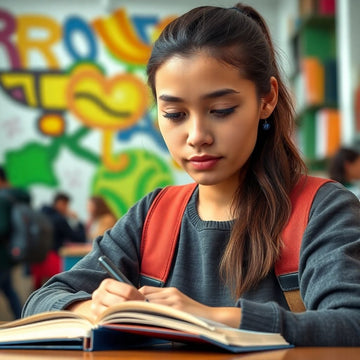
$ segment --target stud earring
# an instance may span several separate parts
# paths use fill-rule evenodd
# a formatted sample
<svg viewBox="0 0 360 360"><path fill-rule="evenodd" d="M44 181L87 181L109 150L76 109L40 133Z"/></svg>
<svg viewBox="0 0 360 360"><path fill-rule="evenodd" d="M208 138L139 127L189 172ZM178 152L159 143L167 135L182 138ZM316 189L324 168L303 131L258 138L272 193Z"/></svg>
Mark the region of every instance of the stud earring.
<svg viewBox="0 0 360 360"><path fill-rule="evenodd" d="M262 127L263 131L267 131L270 130L271 126L271 124L267 122L267 119L265 119L262 125Z"/></svg>

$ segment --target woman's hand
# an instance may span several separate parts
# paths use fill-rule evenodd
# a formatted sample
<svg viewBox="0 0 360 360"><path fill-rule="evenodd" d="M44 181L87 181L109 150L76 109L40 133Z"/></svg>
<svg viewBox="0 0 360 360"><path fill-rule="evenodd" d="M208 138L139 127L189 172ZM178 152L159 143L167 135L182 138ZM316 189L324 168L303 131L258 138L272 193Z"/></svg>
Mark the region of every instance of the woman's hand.
<svg viewBox="0 0 360 360"><path fill-rule="evenodd" d="M104 311L109 307L118 303L131 300L140 300L144 301L145 299L144 295L137 290L134 286L109 278L107 278L101 282L100 286L93 292L91 300L74 303L69 306L67 310L82 314L94 320Z"/></svg>
<svg viewBox="0 0 360 360"><path fill-rule="evenodd" d="M192 314L198 316L207 318L219 322L223 323L229 326L237 328L240 326L241 316L241 309L236 307L209 307L194 300L182 293L177 289L172 287L166 288L153 287L149 286L145 286L139 289L139 291L149 302L166 305Z"/></svg>

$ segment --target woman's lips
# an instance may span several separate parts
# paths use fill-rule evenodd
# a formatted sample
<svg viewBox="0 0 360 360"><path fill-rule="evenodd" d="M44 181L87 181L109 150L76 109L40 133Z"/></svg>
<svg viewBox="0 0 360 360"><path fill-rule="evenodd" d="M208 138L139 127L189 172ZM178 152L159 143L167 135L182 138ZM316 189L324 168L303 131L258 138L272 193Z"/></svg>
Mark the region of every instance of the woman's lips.
<svg viewBox="0 0 360 360"><path fill-rule="evenodd" d="M190 158L189 161L192 166L195 170L209 170L213 168L218 162L221 158L220 157L208 156L204 156L206 155L202 156L195 156Z"/></svg>

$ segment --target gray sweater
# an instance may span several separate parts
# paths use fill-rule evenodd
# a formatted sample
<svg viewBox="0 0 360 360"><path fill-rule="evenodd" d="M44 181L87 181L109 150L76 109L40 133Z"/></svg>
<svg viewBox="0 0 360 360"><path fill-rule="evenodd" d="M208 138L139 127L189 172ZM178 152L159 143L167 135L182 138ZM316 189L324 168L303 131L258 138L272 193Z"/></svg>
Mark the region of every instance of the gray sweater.
<svg viewBox="0 0 360 360"><path fill-rule="evenodd" d="M340 184L328 183L320 188L312 205L308 225L304 234L300 256L299 277L301 294L307 309L304 313L291 313L273 271L253 289L245 294L239 299L233 299L228 288L224 285L218 273L220 260L229 237L232 222L201 221L196 210L197 190L193 195L186 209L182 222L177 251L166 286L175 287L195 300L210 306L241 306L242 312L241 329L270 332L279 332L291 343L298 346L360 346L360 201ZM91 299L91 294L107 275L99 265L97 260L100 255L105 254L119 267L134 284L139 284L139 247L144 219L151 203L159 190L158 188L138 202L119 220L115 226L102 237L96 239L92 252L79 261L71 270L57 275L29 297L23 309L23 317L36 313L63 309L74 301Z"/></svg>

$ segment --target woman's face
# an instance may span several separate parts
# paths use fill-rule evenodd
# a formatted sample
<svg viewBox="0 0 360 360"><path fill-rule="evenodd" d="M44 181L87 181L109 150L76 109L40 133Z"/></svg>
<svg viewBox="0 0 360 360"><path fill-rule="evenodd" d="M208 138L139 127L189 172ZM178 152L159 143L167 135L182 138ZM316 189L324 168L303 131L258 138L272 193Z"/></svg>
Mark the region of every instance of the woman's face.
<svg viewBox="0 0 360 360"><path fill-rule="evenodd" d="M346 176L349 182L350 181L356 181L360 180L360 156L359 156L353 161L346 161L344 166L345 168Z"/></svg>
<svg viewBox="0 0 360 360"><path fill-rule="evenodd" d="M270 113L265 114L265 105L263 99L258 99L254 83L241 77L238 69L225 64L203 53L198 53L192 56L184 58L175 56L166 61L157 71L155 79L155 86L157 97L159 127L170 152L174 159L197 183L205 185L214 185L221 184L238 186L239 172L249 158L255 146L260 118L269 117Z"/></svg>

